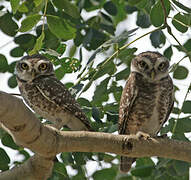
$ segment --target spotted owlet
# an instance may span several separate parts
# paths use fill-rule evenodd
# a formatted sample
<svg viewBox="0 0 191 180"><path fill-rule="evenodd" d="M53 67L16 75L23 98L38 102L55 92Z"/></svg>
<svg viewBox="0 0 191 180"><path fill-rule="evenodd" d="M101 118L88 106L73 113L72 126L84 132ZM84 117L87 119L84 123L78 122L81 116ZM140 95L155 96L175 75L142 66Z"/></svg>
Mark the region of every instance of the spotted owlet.
<svg viewBox="0 0 191 180"><path fill-rule="evenodd" d="M119 134L137 134L138 132L142 132L148 134L152 136L156 136L165 122L166 122L170 114L173 107L173 83L168 73L169 63L168 59L167 59L158 52L143 52L134 58L131 63L131 72L127 81L121 97L119 113ZM130 157L122 156L120 164L120 170L127 173L130 169L132 164L136 159Z"/></svg>
<svg viewBox="0 0 191 180"><path fill-rule="evenodd" d="M79 105L69 91L56 77L53 68L53 64L45 57L41 55L34 55L30 56L26 56L16 63L16 76L20 92L26 103L38 114L44 118L54 123L56 128L60 129L64 124L72 130L91 130L89 122L85 114L81 109Z"/></svg>

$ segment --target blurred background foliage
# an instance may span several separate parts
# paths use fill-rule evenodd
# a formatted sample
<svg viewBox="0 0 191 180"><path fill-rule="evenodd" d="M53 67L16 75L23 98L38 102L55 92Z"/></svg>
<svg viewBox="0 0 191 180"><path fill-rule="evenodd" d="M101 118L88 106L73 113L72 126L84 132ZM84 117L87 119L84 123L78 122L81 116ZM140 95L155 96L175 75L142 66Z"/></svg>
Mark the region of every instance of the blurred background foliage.
<svg viewBox="0 0 191 180"><path fill-rule="evenodd" d="M175 43L171 43L162 53L170 60L174 53L175 49L185 54L182 58L172 65L171 70L173 79L184 80L188 77L189 71L187 67L179 64L187 57L191 62L191 40L189 35L186 40L182 45L170 29L175 29L180 33L185 34L190 31L191 21L191 8L185 5L184 1L172 0L0 0L0 30L14 41L15 46L10 52L10 56L16 60L9 63L5 54L0 54L0 73L8 73L13 74L7 81L9 87L13 88L17 87L14 73L14 69L16 61L26 54L40 53L46 56L54 63L56 75L58 79L62 79L69 74L75 74L77 78L75 84L68 79L66 85L76 97L78 101L89 118L94 129L98 131L112 133L117 132L118 111L120 98L125 82L130 72L130 63L132 59L136 54L137 48L129 45L147 35L150 36L150 42L143 42L150 44L159 51L171 37ZM61 161L55 164L51 180L63 179L82 180L88 179L101 180L180 180L188 180L190 163L161 158L141 158L136 161L136 164L128 175L123 175L118 172L118 162L119 156L110 154L94 153L62 153L58 156ZM161 131L161 133L168 133L169 138L187 141L189 141L185 134L191 132L191 102L187 97L191 89L189 80L186 94L182 105L175 95L175 104L172 115L168 122ZM10 135L9 135L1 129L0 134L1 141L3 145L15 150L18 154L23 156L23 160L10 164L10 157L3 148L0 148L0 170L4 171L15 165L21 164L29 158L30 154L24 149L15 144ZM136 27L130 27L126 24L128 30L116 36L115 32L118 25L125 20L133 13L136 14ZM97 162L97 168L91 174L87 172L92 166L87 162ZM138 27L139 31L146 30L147 33L142 33L142 37L135 36ZM83 18L81 13L92 13L90 17ZM88 60L84 51L92 54ZM179 87L175 85L175 93L179 91ZM97 59L97 54L101 54L102 59ZM129 41L129 36L133 36L133 41ZM67 45L69 39L70 41L70 46ZM93 84L95 88L92 92L92 88ZM7 8L8 3L11 8ZM83 96L86 92L88 95Z"/></svg>

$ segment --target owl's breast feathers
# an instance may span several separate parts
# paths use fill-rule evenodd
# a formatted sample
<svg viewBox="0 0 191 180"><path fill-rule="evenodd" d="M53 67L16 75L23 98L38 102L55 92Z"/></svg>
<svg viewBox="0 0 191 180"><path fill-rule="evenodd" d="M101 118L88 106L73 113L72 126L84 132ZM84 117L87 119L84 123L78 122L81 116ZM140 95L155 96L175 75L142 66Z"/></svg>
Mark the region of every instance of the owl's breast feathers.
<svg viewBox="0 0 191 180"><path fill-rule="evenodd" d="M57 80L55 76L48 76L50 77L45 78L47 77L39 78L32 81L34 82L28 83L23 83L23 85L19 87L23 97L28 105L35 111L40 115L45 118L44 116L50 115L53 112L52 116L55 116L61 112L67 112L71 114L71 116L74 116L82 122L86 127L86 129L92 131L92 129L88 120L85 114L81 109L79 104L77 103L75 99L70 93L68 89L58 80Z"/></svg>
<svg viewBox="0 0 191 180"><path fill-rule="evenodd" d="M124 89L123 92L120 104L119 119L119 134L135 134L139 131L143 131L152 135L156 135L168 118L172 109L173 105L173 84L170 76L168 76L155 83L148 82L141 74L137 73L131 73Z"/></svg>

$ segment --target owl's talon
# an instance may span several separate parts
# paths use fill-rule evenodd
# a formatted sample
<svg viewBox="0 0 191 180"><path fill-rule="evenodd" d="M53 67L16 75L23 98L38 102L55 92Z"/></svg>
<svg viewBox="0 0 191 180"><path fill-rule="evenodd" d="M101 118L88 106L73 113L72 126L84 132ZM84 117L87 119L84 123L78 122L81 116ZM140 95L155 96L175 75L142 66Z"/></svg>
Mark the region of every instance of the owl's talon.
<svg viewBox="0 0 191 180"><path fill-rule="evenodd" d="M150 135L146 133L139 131L138 131L136 135L140 141L141 139L145 140L151 140L152 139Z"/></svg>

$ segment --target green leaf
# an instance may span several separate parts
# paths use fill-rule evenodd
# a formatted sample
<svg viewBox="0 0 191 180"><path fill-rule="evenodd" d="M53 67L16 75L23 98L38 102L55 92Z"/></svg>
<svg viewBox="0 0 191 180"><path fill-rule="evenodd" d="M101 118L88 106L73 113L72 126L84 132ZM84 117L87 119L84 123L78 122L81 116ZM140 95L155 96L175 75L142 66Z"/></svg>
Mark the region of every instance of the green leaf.
<svg viewBox="0 0 191 180"><path fill-rule="evenodd" d="M83 107L83 106L88 107L92 107L91 103L86 99L84 98L78 98L77 100L79 104Z"/></svg>
<svg viewBox="0 0 191 180"><path fill-rule="evenodd" d="M164 3L167 15L167 17L170 12L171 8L171 4L169 0L164 0Z"/></svg>
<svg viewBox="0 0 191 180"><path fill-rule="evenodd" d="M9 73L13 74L15 70L15 68L17 61L12 62L10 65L9 63L8 69L7 69Z"/></svg>
<svg viewBox="0 0 191 180"><path fill-rule="evenodd" d="M127 67L130 67L131 61L133 58L134 57L136 56L134 54L137 50L137 48L130 48L126 49L120 52L118 56L119 59L123 62L129 66Z"/></svg>
<svg viewBox="0 0 191 180"><path fill-rule="evenodd" d="M137 4L136 5L137 8L140 9L144 9L147 5L148 1L147 0L143 0L141 1Z"/></svg>
<svg viewBox="0 0 191 180"><path fill-rule="evenodd" d="M178 176L182 176L189 175L189 163L181 161L175 160L174 159L174 164L173 162L174 168Z"/></svg>
<svg viewBox="0 0 191 180"><path fill-rule="evenodd" d="M24 13L25 13L29 11L27 5L26 7L26 2L24 2L19 6L18 11Z"/></svg>
<svg viewBox="0 0 191 180"><path fill-rule="evenodd" d="M167 134L168 132L172 132L173 126L174 128L175 120L172 118L168 120L169 124L164 126L161 130L160 133L163 134Z"/></svg>
<svg viewBox="0 0 191 180"><path fill-rule="evenodd" d="M20 35L16 37L15 37L14 41L16 44L20 44L18 45L23 49L28 52L28 51L34 47L36 41L36 37L34 35L30 34L22 34Z"/></svg>
<svg viewBox="0 0 191 180"><path fill-rule="evenodd" d="M186 6L175 0L172 0L174 4L178 6L180 8L189 13L191 13L191 9Z"/></svg>
<svg viewBox="0 0 191 180"><path fill-rule="evenodd" d="M176 129L175 130L175 134L176 134L179 133L177 134L183 133L190 132L191 126L191 119L189 118L179 118L181 119L177 119Z"/></svg>
<svg viewBox="0 0 191 180"><path fill-rule="evenodd" d="M150 165L144 165L146 166L141 166L136 168L132 170L131 169L131 174L134 176L142 177L146 177L150 176L153 170L154 170L154 166Z"/></svg>
<svg viewBox="0 0 191 180"><path fill-rule="evenodd" d="M104 107L104 111L109 111L118 112L119 108L119 105L115 103L107 103Z"/></svg>
<svg viewBox="0 0 191 180"><path fill-rule="evenodd" d="M13 13L14 15L18 9L20 1L21 0L10 0L11 6Z"/></svg>
<svg viewBox="0 0 191 180"><path fill-rule="evenodd" d="M60 158L64 161L62 162L66 165L70 165L74 164L74 160L72 154L73 153L63 152L62 151Z"/></svg>
<svg viewBox="0 0 191 180"><path fill-rule="evenodd" d="M183 46L185 47L187 51L191 51L191 39L188 39Z"/></svg>
<svg viewBox="0 0 191 180"><path fill-rule="evenodd" d="M21 27L19 29L20 32L25 32L31 30L39 21L41 17L41 15L37 14L33 14L35 15L27 16L21 23Z"/></svg>
<svg viewBox="0 0 191 180"><path fill-rule="evenodd" d="M4 149L0 148L0 163L1 165L4 164L6 165L10 163L10 159L8 155Z"/></svg>
<svg viewBox="0 0 191 180"><path fill-rule="evenodd" d="M5 33L6 35L11 36L15 36L17 32L18 28L18 26L16 22L12 19L12 15L8 13L6 13L6 14L0 17L0 27L1 31Z"/></svg>
<svg viewBox="0 0 191 180"><path fill-rule="evenodd" d="M111 1L109 1L105 3L103 7L105 10L106 11L110 14L114 16L117 15L117 8L115 4Z"/></svg>
<svg viewBox="0 0 191 180"><path fill-rule="evenodd" d="M42 47L43 42L45 35L43 31L42 34L37 38L36 43L34 47L29 53L29 55L36 54Z"/></svg>
<svg viewBox="0 0 191 180"><path fill-rule="evenodd" d="M8 63L6 57L2 54L0 54L0 72L4 72L3 73L7 71L8 67Z"/></svg>
<svg viewBox="0 0 191 180"><path fill-rule="evenodd" d="M116 113L106 112L107 117L107 121L111 121L112 122L116 125L117 125L118 119L118 115L119 117L118 113ZM117 130L117 129L116 128L116 130Z"/></svg>
<svg viewBox="0 0 191 180"><path fill-rule="evenodd" d="M127 15L127 13L126 8L124 8L126 4L126 2L124 1L120 1L121 2L119 3L115 3L117 6L117 12L116 16L113 17L114 21L115 26L116 25L122 21L126 19ZM115 1L115 2L119 2L119 1Z"/></svg>
<svg viewBox="0 0 191 180"><path fill-rule="evenodd" d="M143 0L128 0L128 4L132 6L133 6L141 2Z"/></svg>
<svg viewBox="0 0 191 180"><path fill-rule="evenodd" d="M53 0L54 5L59 9L62 9L60 10L64 9L64 12L69 15L73 17L74 18L80 18L80 14L77 7L73 4L67 0Z"/></svg>
<svg viewBox="0 0 191 180"><path fill-rule="evenodd" d="M44 0L33 0L34 3L36 7L40 5L43 1Z"/></svg>
<svg viewBox="0 0 191 180"><path fill-rule="evenodd" d="M137 15L137 19L136 22L137 26L144 28L147 28L151 25L149 15L144 13L143 11L139 11Z"/></svg>
<svg viewBox="0 0 191 180"><path fill-rule="evenodd" d="M191 101L188 100L183 103L182 112L185 113L191 113Z"/></svg>
<svg viewBox="0 0 191 180"><path fill-rule="evenodd" d="M54 166L53 171L58 173L64 176L68 177L65 165L64 163L57 162L53 164L55 165Z"/></svg>
<svg viewBox="0 0 191 180"><path fill-rule="evenodd" d="M143 167L141 166L147 165L154 166L155 164L151 158L147 157L143 158L138 158L136 161L136 168L139 167Z"/></svg>
<svg viewBox="0 0 191 180"><path fill-rule="evenodd" d="M123 176L119 178L117 179L119 180L134 180L134 177L129 175L125 175L127 176Z"/></svg>
<svg viewBox="0 0 191 180"><path fill-rule="evenodd" d="M172 23L177 30L183 33L185 33L188 29L188 27L186 27L191 25L191 15L183 14L177 13L179 14L176 14L173 18Z"/></svg>
<svg viewBox="0 0 191 180"><path fill-rule="evenodd" d="M116 122L116 124L109 126L107 126L108 130L105 132L109 133L112 133L117 132L118 128L118 124ZM108 117L107 118L108 120Z"/></svg>
<svg viewBox="0 0 191 180"><path fill-rule="evenodd" d="M125 69L119 72L115 75L117 81L121 80L125 80L124 79L126 80L128 77L130 73L130 69L129 68L125 68Z"/></svg>
<svg viewBox="0 0 191 180"><path fill-rule="evenodd" d="M61 80L64 76L65 75L65 71L63 67L60 67L55 70L55 74L57 78L57 79Z"/></svg>
<svg viewBox="0 0 191 180"><path fill-rule="evenodd" d="M10 52L10 55L13 57L19 57L23 56L24 52L25 52L22 48L18 46L18 47L13 48Z"/></svg>
<svg viewBox="0 0 191 180"><path fill-rule="evenodd" d="M166 42L166 38L164 34L161 30L157 30L159 31L152 32L150 35L151 42L154 47L157 48L161 48L165 43Z"/></svg>
<svg viewBox="0 0 191 180"><path fill-rule="evenodd" d="M189 141L189 140L185 135L185 134L183 129L181 133L176 131L175 129L175 132L172 133L174 133L172 137L172 139L174 139L184 141ZM191 132L189 131L187 130L187 132Z"/></svg>
<svg viewBox="0 0 191 180"><path fill-rule="evenodd" d="M110 161L113 161L116 157L117 156L113 156L109 154L105 154L104 157L104 161L110 163L112 162Z"/></svg>
<svg viewBox="0 0 191 180"><path fill-rule="evenodd" d="M112 168L108 168L100 170L99 170L95 172L92 176L94 180L115 180L116 178L117 173L116 169Z"/></svg>
<svg viewBox="0 0 191 180"><path fill-rule="evenodd" d="M59 38L63 38L64 40L68 40L74 38L75 38L76 33L76 29L71 26L70 25L67 21L62 18L61 18L57 16L47 15L47 22L50 30L55 36Z"/></svg>
<svg viewBox="0 0 191 180"><path fill-rule="evenodd" d="M164 22L164 16L162 7L160 1L159 1L152 7L150 15L150 19L152 24L157 27L161 26Z"/></svg>
<svg viewBox="0 0 191 180"><path fill-rule="evenodd" d="M2 139L3 140L1 140L3 145L11 148L16 150L19 149L19 146L16 145L11 136L7 133L7 134L4 135Z"/></svg>
<svg viewBox="0 0 191 180"><path fill-rule="evenodd" d="M181 80L186 78L188 75L188 69L186 67L182 66L178 66L174 72L173 74L173 78Z"/></svg>
<svg viewBox="0 0 191 180"><path fill-rule="evenodd" d="M164 56L168 58L170 60L173 54L172 47L173 46L169 46L166 50L165 48L164 55Z"/></svg>
<svg viewBox="0 0 191 180"><path fill-rule="evenodd" d="M73 155L73 156L76 163L76 164L81 165L85 165L86 163L85 158L84 160L85 154L86 153L80 152L75 152L71 154Z"/></svg>
<svg viewBox="0 0 191 180"><path fill-rule="evenodd" d="M116 71L117 70L115 64L114 65L113 61L109 61L111 62L108 62L96 72L96 74L93 78L94 80L99 78L106 74L113 75ZM97 66L100 66L104 63L101 63Z"/></svg>
<svg viewBox="0 0 191 180"><path fill-rule="evenodd" d="M56 50L57 53L59 53L59 56L62 56L64 53L66 49L66 44L61 43L57 49ZM71 57L71 56L70 55L70 57Z"/></svg>
<svg viewBox="0 0 191 180"><path fill-rule="evenodd" d="M103 102L108 100L109 98L108 94L107 93L107 86L109 82L110 78L109 76L108 78L107 78L100 83L96 88L95 92L94 93L93 99L94 103L98 105L98 104L101 105L102 103Z"/></svg>
<svg viewBox="0 0 191 180"><path fill-rule="evenodd" d="M98 109L95 107L93 107L92 110L92 115L93 119L97 122L101 122L100 118L100 114Z"/></svg>
<svg viewBox="0 0 191 180"><path fill-rule="evenodd" d="M14 75L12 76L8 79L8 86L11 88L15 88L17 85L16 76Z"/></svg>

